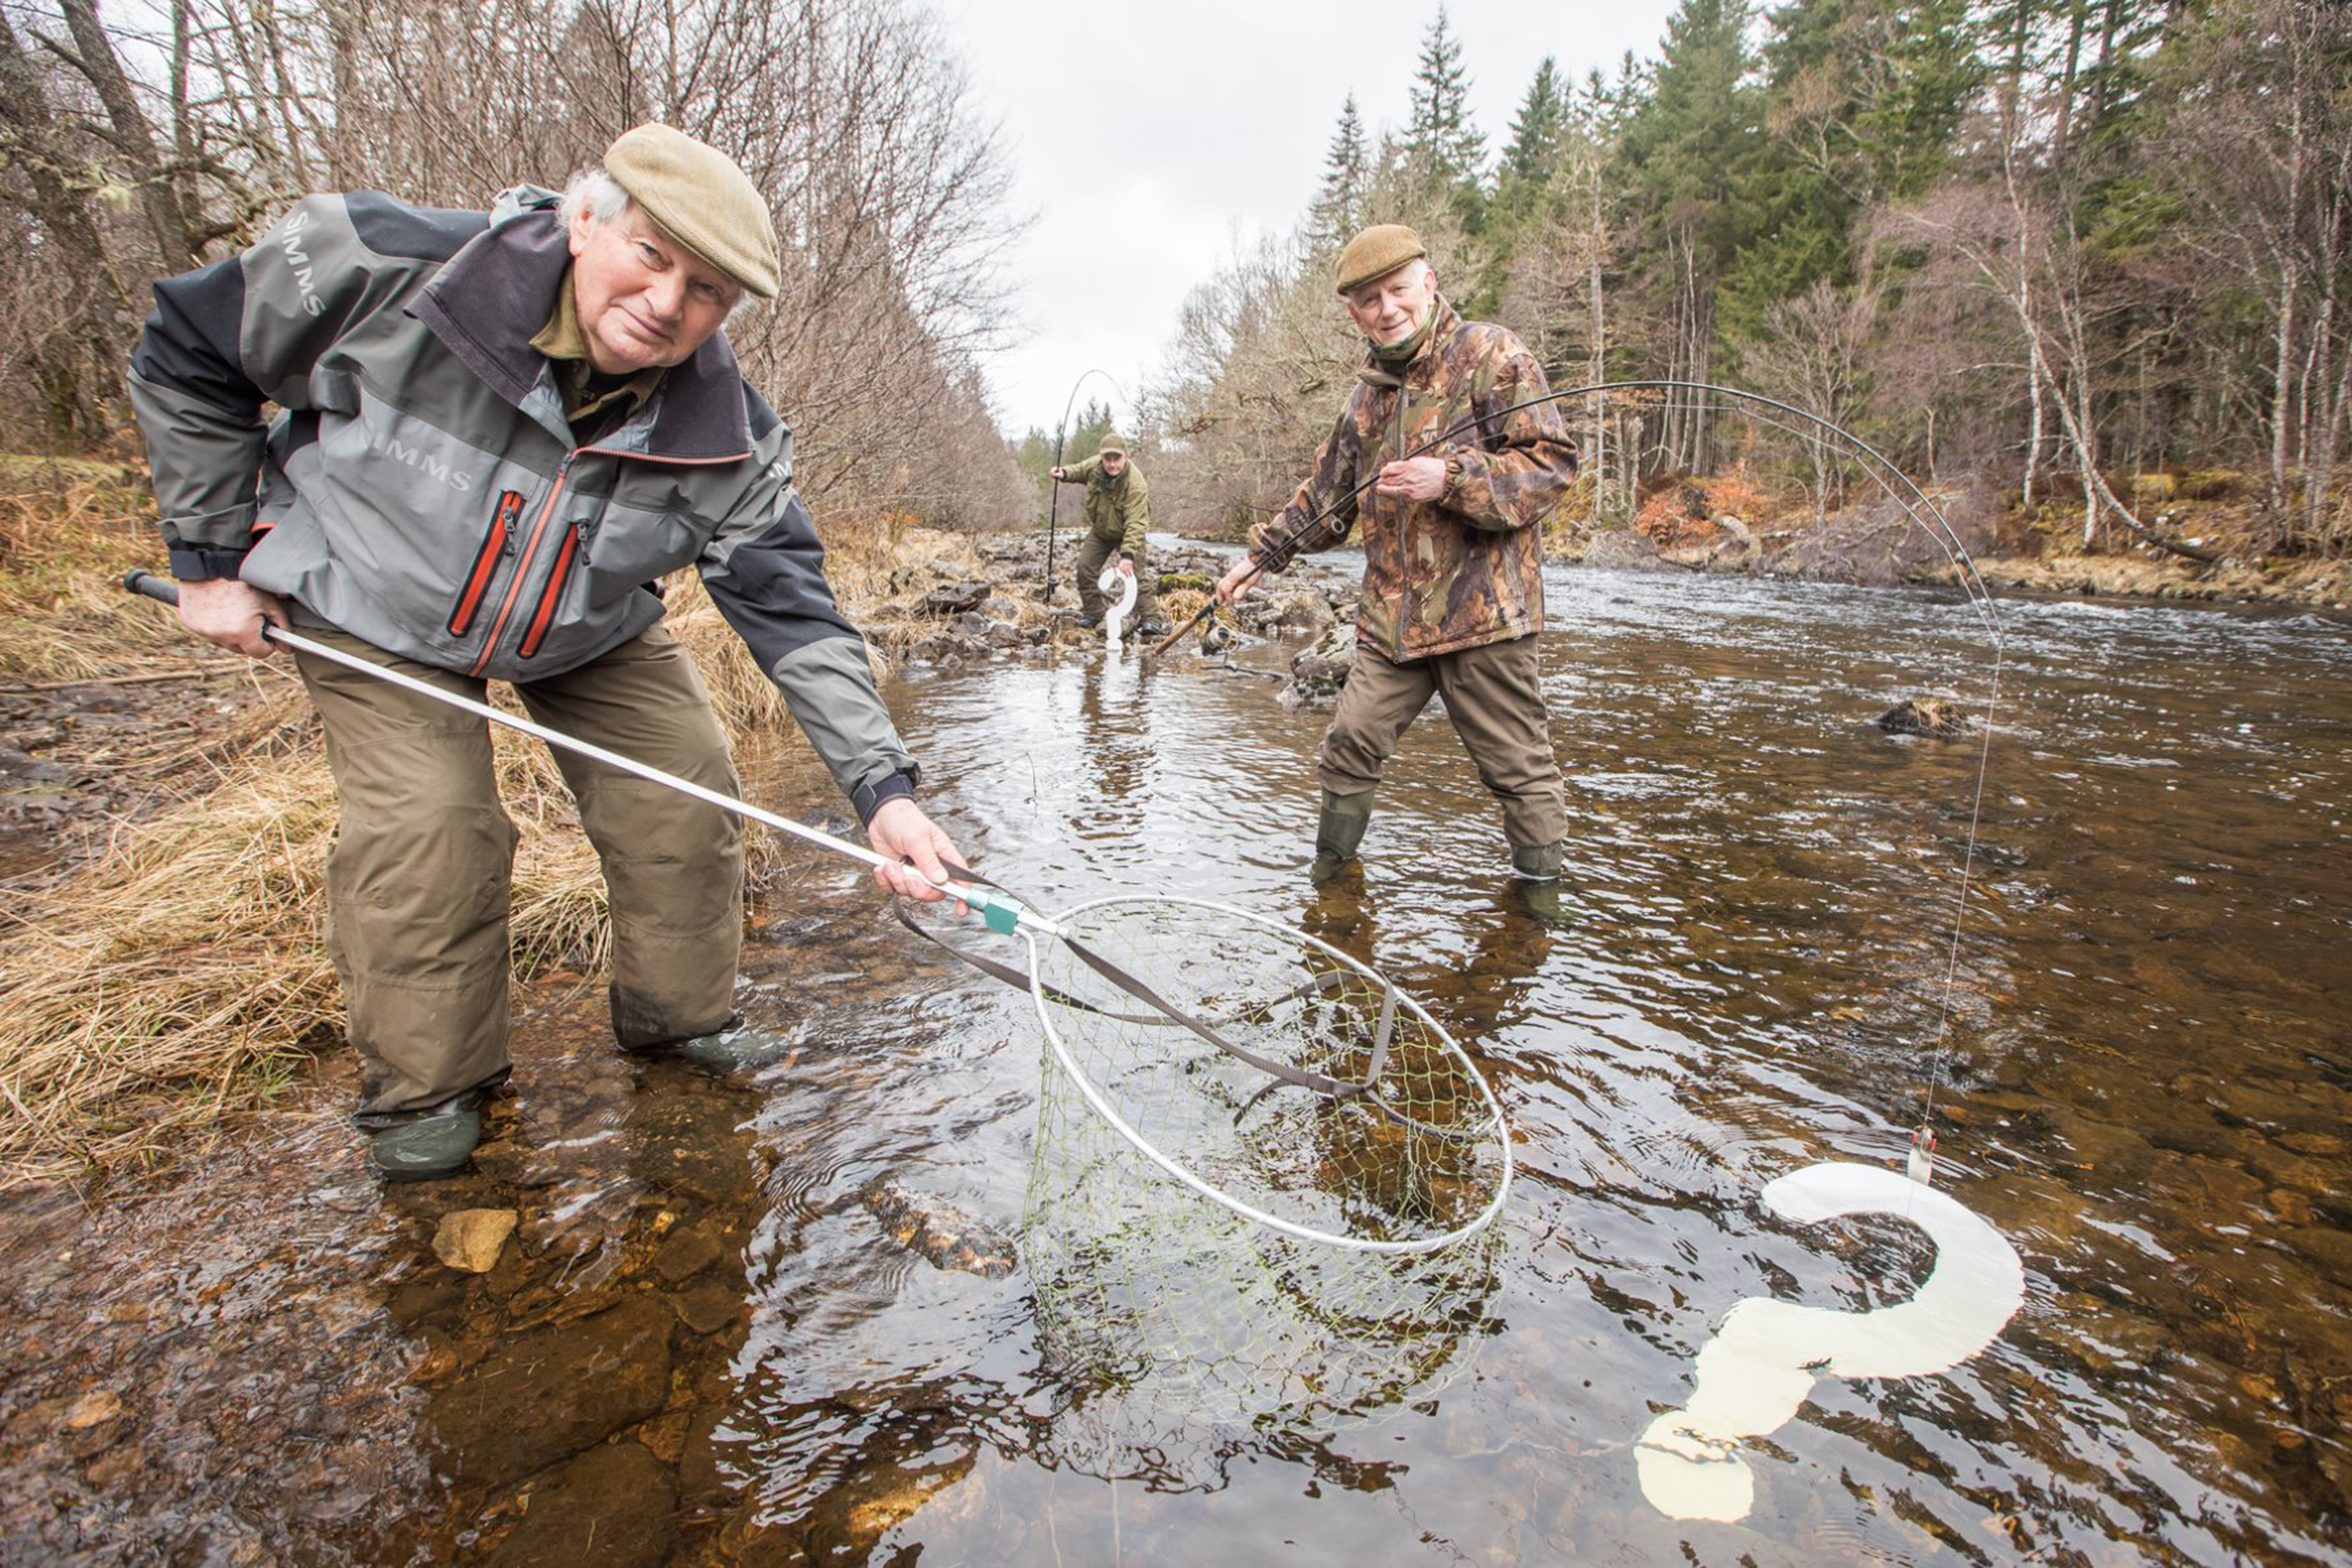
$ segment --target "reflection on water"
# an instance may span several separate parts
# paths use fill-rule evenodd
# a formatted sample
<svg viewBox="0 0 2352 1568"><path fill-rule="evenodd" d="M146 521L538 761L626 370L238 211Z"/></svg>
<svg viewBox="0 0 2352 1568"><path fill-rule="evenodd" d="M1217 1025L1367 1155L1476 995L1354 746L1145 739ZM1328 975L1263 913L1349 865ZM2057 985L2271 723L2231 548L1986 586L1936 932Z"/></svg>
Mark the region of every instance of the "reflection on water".
<svg viewBox="0 0 2352 1568"><path fill-rule="evenodd" d="M730 1082L614 1058L585 1007L540 1021L483 1171L455 1189L383 1194L356 1183L337 1087L142 1206L86 1220L55 1203L16 1216L0 1295L18 1321L74 1324L0 1346L0 1478L12 1498L5 1555L104 1559L124 1542L154 1554L609 1560L1300 1561L2340 1561L2352 1548L2352 1016L2344 956L2352 914L2352 647L2323 619L2013 602L1967 919L1952 939L1979 746L1883 735L1870 722L1898 697L1940 691L1983 709L1992 673L1977 618L1953 601L1698 576L1556 575L1545 677L1575 823L1561 906L1532 905L1510 878L1497 817L1445 725L1415 726L1382 788L1359 872L1311 888L1312 752L1326 716L1272 700L1284 648L1102 672L1098 654L901 679L889 692L943 816L988 872L1049 911L1137 888L1234 901L1299 926L1404 984L1478 1060L1512 1118L1520 1175L1480 1287L1383 1394L1335 1415L1289 1385L1204 1419L1139 1398L1056 1340L1037 1271L1075 1255L1018 1237L1041 1110L1040 1042L1030 1003L899 931L853 868L798 849L763 902L744 1005L795 1048ZM1943 1188L1997 1226L2024 1261L2027 1301L1990 1349L1939 1376L1816 1383L1798 1417L1745 1449L1756 1504L1738 1524L1666 1520L1641 1495L1633 1439L1692 1394L1694 1357L1746 1298L1858 1312L1906 1300L1935 1262L1919 1231L1869 1217L1797 1226L1759 1201L1767 1181L1820 1161L1898 1162L1939 1051ZM428 1249L440 1212L513 1206L523 1229L488 1276L454 1275ZM965 1269L957 1226L1015 1239L1011 1274ZM928 1223L877 1213L877 1182L937 1208ZM1234 1288L1171 1265L1172 1306ZM769 799L820 799L813 774L764 785Z"/></svg>

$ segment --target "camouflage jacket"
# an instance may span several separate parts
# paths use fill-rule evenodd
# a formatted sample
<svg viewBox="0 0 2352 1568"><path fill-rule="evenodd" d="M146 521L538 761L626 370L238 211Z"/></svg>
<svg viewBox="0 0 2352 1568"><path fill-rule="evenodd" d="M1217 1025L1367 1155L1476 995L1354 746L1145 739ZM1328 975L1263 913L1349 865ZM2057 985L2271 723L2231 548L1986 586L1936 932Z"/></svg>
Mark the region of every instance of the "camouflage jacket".
<svg viewBox="0 0 2352 1568"><path fill-rule="evenodd" d="M1400 663L1531 635L1541 629L1541 524L1562 502L1577 471L1577 452L1555 404L1500 413L1549 390L1537 360L1512 332L1495 324L1464 321L1441 296L1426 342L1400 375L1369 358L1331 435L1290 503L1259 534L1257 553L1328 510L1270 570L1286 563L1287 554L1335 548L1361 522L1366 565L1358 618L1359 638ZM1381 495L1372 482L1384 464L1434 440L1426 455L1447 461L1452 470L1444 498L1430 503Z"/></svg>
<svg viewBox="0 0 2352 1568"><path fill-rule="evenodd" d="M1135 561L1143 560L1150 521L1149 485L1130 456L1121 478L1115 482L1103 473L1099 455L1064 467L1065 483L1085 485L1084 517L1094 538L1119 545L1121 554Z"/></svg>

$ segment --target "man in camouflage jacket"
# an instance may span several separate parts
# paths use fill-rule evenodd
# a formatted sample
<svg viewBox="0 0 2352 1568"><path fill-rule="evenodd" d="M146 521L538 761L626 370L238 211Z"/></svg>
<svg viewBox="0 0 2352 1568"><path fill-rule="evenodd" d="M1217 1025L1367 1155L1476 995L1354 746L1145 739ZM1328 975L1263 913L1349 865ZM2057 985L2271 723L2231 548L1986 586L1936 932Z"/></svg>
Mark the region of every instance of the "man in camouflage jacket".
<svg viewBox="0 0 2352 1568"><path fill-rule="evenodd" d="M500 678L538 721L730 795L739 789L719 727L686 650L663 628L663 576L691 563L857 810L876 850L936 879L953 846L912 801L918 773L876 689L863 641L834 604L814 530L793 486L791 433L741 376L720 327L743 295L777 293L781 256L764 197L728 158L666 126L626 132L563 198L527 185L501 195L489 214L413 207L375 194L309 196L246 253L161 283L130 375L185 626L219 645L268 658L265 621L477 701ZM428 1179L461 1170L479 1138L478 1105L509 1073L508 915L515 831L499 799L487 727L428 699L304 652L295 661L323 721L341 815L328 870L329 938L362 1071L358 1120L386 1180ZM741 922L741 827L730 815L562 752L557 757L605 874L614 935L613 1027L625 1050L664 1047L729 1028ZM895 863L878 879L919 899L938 891Z"/></svg>
<svg viewBox="0 0 2352 1568"><path fill-rule="evenodd" d="M1369 356L1336 426L1290 503L1255 533L1253 550L1217 585L1221 599L1237 598L1259 573L1282 570L1293 554L1337 547L1360 524L1366 563L1357 625L1357 652L1318 760L1324 793L1315 873L1319 881L1355 856L1368 823L1373 789L1402 731L1434 693L1443 696L1449 719L1501 808L1515 871L1538 881L1558 878L1567 825L1562 781L1549 738L1536 649L1542 619L1541 531L1576 479L1576 450L1553 404L1503 412L1549 391L1538 361L1507 329L1462 319L1443 298L1421 240L1402 225L1368 227L1342 251L1336 281L1346 310L1368 341Z"/></svg>
<svg viewBox="0 0 2352 1568"><path fill-rule="evenodd" d="M1095 458L1049 470L1055 481L1085 485L1084 517L1088 532L1076 563L1083 626L1098 626L1108 605L1097 579L1115 554L1121 574L1137 580L1138 596L1134 611L1137 636L1160 636L1166 629L1160 620L1155 585L1147 572L1147 536L1150 521L1148 481L1130 459L1124 440L1116 435L1106 435Z"/></svg>

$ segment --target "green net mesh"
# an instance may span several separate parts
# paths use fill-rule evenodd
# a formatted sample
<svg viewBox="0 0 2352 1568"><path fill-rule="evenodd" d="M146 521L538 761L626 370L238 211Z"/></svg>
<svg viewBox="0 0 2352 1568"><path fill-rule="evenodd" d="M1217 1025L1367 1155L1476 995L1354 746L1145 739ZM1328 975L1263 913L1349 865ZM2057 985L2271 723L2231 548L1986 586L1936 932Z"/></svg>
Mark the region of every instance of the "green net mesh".
<svg viewBox="0 0 2352 1568"><path fill-rule="evenodd" d="M1504 1119L1471 1061L1433 1020L1357 961L1297 931L1227 907L1158 897L1084 905L1060 921L1070 937L1251 1055L1365 1090L1331 1093L1283 1081L1148 1007L1058 942L1038 944L1036 983L1049 1042L1024 1238L1050 1371L1125 1422L1202 1419L1253 1425L1361 1416L1427 1394L1465 1363L1492 1289L1510 1163Z"/></svg>

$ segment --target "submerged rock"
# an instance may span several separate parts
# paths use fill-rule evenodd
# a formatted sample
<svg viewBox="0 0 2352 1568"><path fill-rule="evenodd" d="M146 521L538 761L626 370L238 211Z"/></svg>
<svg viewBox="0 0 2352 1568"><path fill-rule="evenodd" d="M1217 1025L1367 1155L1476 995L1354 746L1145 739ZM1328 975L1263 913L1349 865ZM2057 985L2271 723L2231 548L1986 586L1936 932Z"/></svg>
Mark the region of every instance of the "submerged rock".
<svg viewBox="0 0 2352 1568"><path fill-rule="evenodd" d="M1874 721L1879 728L1890 733L1916 734L1936 739L1958 739L1968 728L1965 716L1957 705L1941 698L1923 697L1905 699Z"/></svg>
<svg viewBox="0 0 2352 1568"><path fill-rule="evenodd" d="M856 1197L894 1239L936 1267L997 1279L1010 1273L1017 1261L1017 1250L1011 1240L940 1200L906 1191L886 1178L867 1184Z"/></svg>

